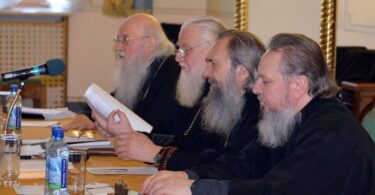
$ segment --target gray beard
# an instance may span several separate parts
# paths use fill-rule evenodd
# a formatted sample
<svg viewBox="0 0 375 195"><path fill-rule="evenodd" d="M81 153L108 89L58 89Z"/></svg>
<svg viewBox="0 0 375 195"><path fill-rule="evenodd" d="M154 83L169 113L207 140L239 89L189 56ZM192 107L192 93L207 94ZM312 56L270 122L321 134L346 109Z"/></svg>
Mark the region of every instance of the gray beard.
<svg viewBox="0 0 375 195"><path fill-rule="evenodd" d="M188 107L192 107L197 104L198 99L202 96L205 81L202 76L202 73L199 72L199 70L193 70L193 72L188 73L182 70L181 70L176 89L176 98L180 105Z"/></svg>
<svg viewBox="0 0 375 195"><path fill-rule="evenodd" d="M137 53L137 55L133 63L125 54L125 58L119 59L119 65L115 73L116 92L115 96L118 100L129 108L132 109L137 102L138 94L147 78L149 73L149 68L150 63L145 60L141 53Z"/></svg>
<svg viewBox="0 0 375 195"><path fill-rule="evenodd" d="M299 112L295 115L295 111L288 107L281 111L277 111L263 112L261 118L258 123L259 139L262 145L266 146L270 148L275 148L284 145L289 139L294 129L296 124L298 124L301 120L301 113Z"/></svg>
<svg viewBox="0 0 375 195"><path fill-rule="evenodd" d="M226 136L230 133L232 129L240 119L245 102L243 94L236 86L237 84L235 83L234 76L229 76L223 87L211 87L207 97L204 98L202 104L203 104L202 117L202 123L206 130L213 133L221 134ZM230 74L234 74L233 72Z"/></svg>

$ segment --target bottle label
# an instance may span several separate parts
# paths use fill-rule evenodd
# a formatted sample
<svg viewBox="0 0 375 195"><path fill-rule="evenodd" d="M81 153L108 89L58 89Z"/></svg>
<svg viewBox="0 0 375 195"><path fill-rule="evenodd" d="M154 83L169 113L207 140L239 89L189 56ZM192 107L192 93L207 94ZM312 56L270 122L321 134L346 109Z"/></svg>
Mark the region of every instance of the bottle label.
<svg viewBox="0 0 375 195"><path fill-rule="evenodd" d="M21 128L21 107L17 106L16 105L11 113L10 119L9 120L8 129L11 130L20 130Z"/></svg>
<svg viewBox="0 0 375 195"><path fill-rule="evenodd" d="M47 161L47 175L48 177L47 182L48 188L52 190L61 189L66 189L67 181L67 172L68 160L63 158L59 158L55 157L57 158L48 158Z"/></svg>

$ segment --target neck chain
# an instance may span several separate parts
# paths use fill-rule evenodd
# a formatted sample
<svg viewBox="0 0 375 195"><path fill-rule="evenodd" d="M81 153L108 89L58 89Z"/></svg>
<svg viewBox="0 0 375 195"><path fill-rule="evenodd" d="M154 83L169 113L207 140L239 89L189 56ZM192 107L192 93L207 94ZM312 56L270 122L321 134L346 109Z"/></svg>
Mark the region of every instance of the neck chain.
<svg viewBox="0 0 375 195"><path fill-rule="evenodd" d="M200 114L201 108L199 108L194 117L193 120L186 131L184 133L185 136L189 134L191 130L194 125L199 114Z"/></svg>

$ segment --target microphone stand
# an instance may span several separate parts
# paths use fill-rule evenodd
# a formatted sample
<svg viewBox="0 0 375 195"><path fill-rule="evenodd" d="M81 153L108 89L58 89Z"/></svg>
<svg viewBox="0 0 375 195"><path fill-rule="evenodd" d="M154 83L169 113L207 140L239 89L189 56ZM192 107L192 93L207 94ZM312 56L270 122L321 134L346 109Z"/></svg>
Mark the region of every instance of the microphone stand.
<svg viewBox="0 0 375 195"><path fill-rule="evenodd" d="M8 127L11 114L14 108L16 102L20 96L20 95L22 91L23 85L24 87L24 83L25 82L21 81L20 86L17 91L16 95L11 104L8 110L7 116L4 124L4 134L7 134L12 132L8 132Z"/></svg>

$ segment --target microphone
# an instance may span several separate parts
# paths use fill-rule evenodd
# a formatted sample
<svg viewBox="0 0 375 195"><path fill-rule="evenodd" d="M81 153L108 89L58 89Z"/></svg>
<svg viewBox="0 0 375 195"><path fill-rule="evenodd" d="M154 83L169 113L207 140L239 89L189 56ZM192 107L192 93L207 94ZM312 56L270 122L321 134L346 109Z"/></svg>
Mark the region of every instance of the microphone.
<svg viewBox="0 0 375 195"><path fill-rule="evenodd" d="M36 66L32 66L32 67L14 71L12 71L5 73L1 74L2 78L2 81L8 81L18 79L22 81L27 79L31 76L37 76L44 75L55 76L60 74L64 72L65 68L65 66L64 62L60 59L50 59L52 60L48 60L45 64Z"/></svg>

